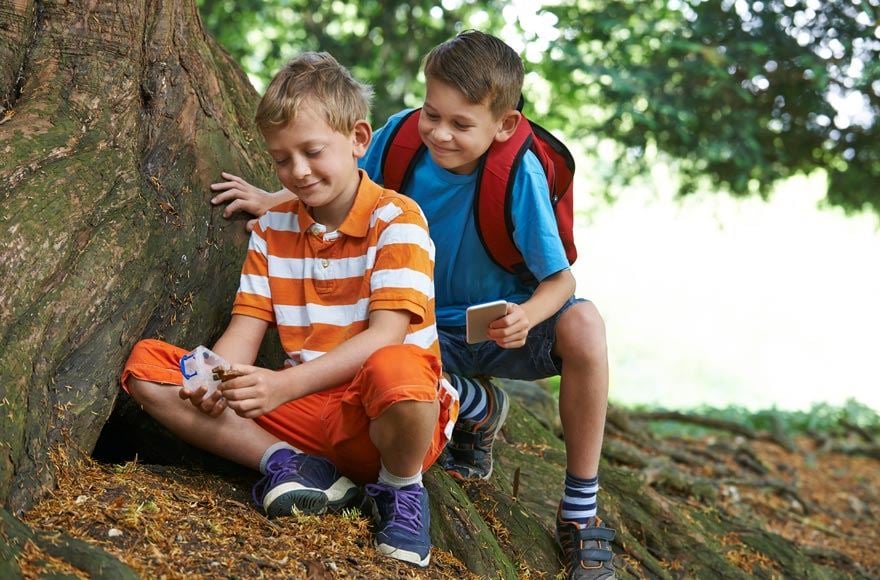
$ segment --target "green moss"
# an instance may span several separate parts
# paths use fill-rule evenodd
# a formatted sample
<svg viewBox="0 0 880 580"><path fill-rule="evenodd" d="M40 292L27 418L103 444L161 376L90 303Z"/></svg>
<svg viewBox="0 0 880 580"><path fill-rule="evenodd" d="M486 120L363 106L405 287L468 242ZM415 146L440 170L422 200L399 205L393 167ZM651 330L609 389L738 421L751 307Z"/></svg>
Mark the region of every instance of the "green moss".
<svg viewBox="0 0 880 580"><path fill-rule="evenodd" d="M453 553L473 572L484 577L519 578L517 569L500 546L495 536L467 496L451 477L437 467L433 467L426 475L424 482L430 494L432 510L431 532L432 542L439 548Z"/></svg>

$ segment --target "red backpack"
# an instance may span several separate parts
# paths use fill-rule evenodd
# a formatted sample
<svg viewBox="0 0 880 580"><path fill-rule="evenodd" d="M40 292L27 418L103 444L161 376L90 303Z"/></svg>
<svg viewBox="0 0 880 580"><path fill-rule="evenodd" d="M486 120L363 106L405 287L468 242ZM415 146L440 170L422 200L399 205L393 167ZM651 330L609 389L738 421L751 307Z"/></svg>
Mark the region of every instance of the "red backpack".
<svg viewBox="0 0 880 580"><path fill-rule="evenodd" d="M529 277L522 255L515 245L512 233L513 226L510 195L514 180L513 176L524 154L530 150L538 157L546 176L558 229L569 263L574 263L577 253L573 237L573 176L575 168L573 157L565 146L547 130L523 117L514 135L505 142L493 142L480 165L474 204L474 214L479 237L487 253L494 262L508 272ZM427 150L417 130L421 108L409 112L395 128L384 150L381 163L384 187L398 191L407 183L418 159Z"/></svg>

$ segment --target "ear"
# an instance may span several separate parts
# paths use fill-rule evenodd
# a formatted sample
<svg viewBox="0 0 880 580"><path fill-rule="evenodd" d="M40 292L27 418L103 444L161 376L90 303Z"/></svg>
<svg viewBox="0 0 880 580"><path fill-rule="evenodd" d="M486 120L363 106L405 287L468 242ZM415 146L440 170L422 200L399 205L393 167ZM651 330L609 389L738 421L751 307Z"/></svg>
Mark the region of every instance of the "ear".
<svg viewBox="0 0 880 580"><path fill-rule="evenodd" d="M499 142L503 142L512 137L523 117L519 111L515 110L510 110L502 115L500 126L494 138L495 141Z"/></svg>
<svg viewBox="0 0 880 580"><path fill-rule="evenodd" d="M365 155L372 138L372 130L371 126L367 120L357 120L351 135L353 148L353 153L356 158L360 158Z"/></svg>

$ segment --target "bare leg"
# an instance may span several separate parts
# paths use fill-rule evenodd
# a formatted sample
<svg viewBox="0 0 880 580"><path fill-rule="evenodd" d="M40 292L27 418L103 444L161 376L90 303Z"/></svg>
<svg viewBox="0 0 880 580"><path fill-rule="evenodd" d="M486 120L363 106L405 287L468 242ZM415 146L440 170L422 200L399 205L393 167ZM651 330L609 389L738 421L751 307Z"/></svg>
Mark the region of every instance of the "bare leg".
<svg viewBox="0 0 880 580"><path fill-rule="evenodd" d="M261 428L252 420L239 417L228 407L216 418L204 414L190 403L179 398L178 387L154 383L133 378L128 381L129 393L153 417L183 440L199 448L258 471L263 453L272 445L280 440Z"/></svg>
<svg viewBox="0 0 880 580"><path fill-rule="evenodd" d="M373 420L370 426L370 437L379 452L386 469L395 475L403 477L415 475L421 471L424 459L430 447L438 419L440 406L437 400L432 402L404 401L392 405L377 418Z"/></svg>
<svg viewBox="0 0 880 580"><path fill-rule="evenodd" d="M568 472L577 477L587 479L597 476L603 439L607 406L609 375L604 322L595 306L589 302L575 304L563 313L557 325L555 354L563 359L559 407L566 449Z"/></svg>

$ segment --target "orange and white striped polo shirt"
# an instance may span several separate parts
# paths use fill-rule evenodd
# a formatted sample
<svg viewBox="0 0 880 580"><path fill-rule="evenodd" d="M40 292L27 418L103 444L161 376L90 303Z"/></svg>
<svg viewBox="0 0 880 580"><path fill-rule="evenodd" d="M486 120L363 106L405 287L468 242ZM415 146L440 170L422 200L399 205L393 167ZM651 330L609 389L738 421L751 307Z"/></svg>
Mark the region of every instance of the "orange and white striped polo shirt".
<svg viewBox="0 0 880 580"><path fill-rule="evenodd" d="M373 310L403 310L411 313L411 321L404 343L419 345L440 357L434 310L434 249L424 216L414 200L376 185L362 170L361 179L352 209L337 231L330 232L314 221L303 204L296 200L275 207L261 218L252 233L232 313L255 317L276 325L282 345L293 365L313 360L366 329Z"/></svg>

